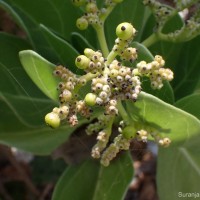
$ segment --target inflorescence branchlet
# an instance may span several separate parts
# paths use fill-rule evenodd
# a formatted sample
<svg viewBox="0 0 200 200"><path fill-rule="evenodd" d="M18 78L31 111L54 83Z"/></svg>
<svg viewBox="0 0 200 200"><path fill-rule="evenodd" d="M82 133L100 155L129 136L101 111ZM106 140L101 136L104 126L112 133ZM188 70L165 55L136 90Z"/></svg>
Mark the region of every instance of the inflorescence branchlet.
<svg viewBox="0 0 200 200"><path fill-rule="evenodd" d="M77 19L76 24L76 25L80 30L84 30L88 28L88 25L92 25L94 27L102 26L104 22L105 19L116 5L117 4L122 2L124 0L105 0L104 5L103 4L102 8L98 8L97 4L95 0L72 0L72 3L76 6L81 7L84 12L83 16Z"/></svg>
<svg viewBox="0 0 200 200"><path fill-rule="evenodd" d="M190 40L200 34L200 5L199 0L174 0L173 4L172 5L168 5L159 1L155 0L143 0L144 5L149 6L154 15L155 19L157 23L156 33L159 38L161 39L174 42L181 42ZM196 11L190 12L190 14L185 18L183 17L182 21L184 22L182 27L178 30L165 34L161 33L166 23L170 20L175 16L178 16L184 10L189 12L191 9Z"/></svg>
<svg viewBox="0 0 200 200"><path fill-rule="evenodd" d="M150 78L152 89L161 89L165 80L170 81L173 79L173 72L169 69L164 68L165 62L161 56L156 55L153 61L149 63L141 61L136 64L136 68L126 67L122 61L136 62L138 55L138 50L129 46L134 38L136 31L132 24L125 22L118 25L116 32L117 38L114 47L107 57L105 58L100 51L95 51L86 47L83 55L78 56L75 61L75 66L85 71L85 75L79 76L73 73L68 69L60 65L55 68L54 75L62 79L57 88L60 92L59 98L60 106L53 109L50 113L45 116L46 123L53 128L57 128L62 123L67 122L70 126L74 126L78 124L79 116L90 118L93 108L102 107L104 111L98 116L97 121L87 126L86 132L88 135L97 134L97 142L92 149L91 154L93 158L101 158L101 162L104 166L108 166L110 162L117 154L120 150L129 150L130 142L134 139L145 142L147 141L148 137L153 137L158 144L163 146L167 146L171 143L169 138L164 138L155 130L147 130L136 124L134 127L135 122L128 119L124 119L123 106L121 102L128 100L135 103L142 89L141 77L146 76ZM78 6L86 6L86 10L93 16L99 12L95 1L74 0L73 2ZM120 116L122 120L119 124L119 134L114 138L113 143L109 144L112 131L112 127L116 116ZM81 98L79 94L80 89L91 84L91 91ZM106 5L111 6L122 1L113 0L111 1L106 1ZM116 60L116 56L120 57L120 61Z"/></svg>

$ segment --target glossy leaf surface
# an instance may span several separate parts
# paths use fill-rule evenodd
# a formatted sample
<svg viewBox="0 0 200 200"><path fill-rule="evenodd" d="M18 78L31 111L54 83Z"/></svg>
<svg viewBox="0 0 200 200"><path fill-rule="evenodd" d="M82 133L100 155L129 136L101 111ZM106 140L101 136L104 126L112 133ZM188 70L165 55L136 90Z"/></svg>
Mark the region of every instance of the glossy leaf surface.
<svg viewBox="0 0 200 200"><path fill-rule="evenodd" d="M182 109L191 114L195 116L199 119L200 119L200 94L196 93L198 94L193 94L185 97L179 100L175 103L175 106Z"/></svg>
<svg viewBox="0 0 200 200"><path fill-rule="evenodd" d="M92 160L88 160L79 165L68 167L60 179L56 186L53 196L53 200L64 200L67 198L75 200L83 199L92 200L122 200L124 196L130 182L132 178L133 172L132 162L129 155L126 153L120 155L117 159L113 160L108 167L104 167L100 165L98 161ZM84 179L85 184L82 183Z"/></svg>
<svg viewBox="0 0 200 200"><path fill-rule="evenodd" d="M134 118L137 117L141 123L150 125L158 130L164 136L170 138L172 142L168 148L164 148L160 147L158 158L158 168L157 183L158 189L160 200L177 199L178 195L178 191L184 193L198 191L200 182L200 160L199 155L200 151L198 146L200 142L200 121L193 116L175 107L165 103L153 96L145 93L142 93L139 97L138 101L134 105L131 103L128 104L128 110L133 119Z"/></svg>
<svg viewBox="0 0 200 200"><path fill-rule="evenodd" d="M63 65L68 67L70 70L75 71L76 69L76 67L74 67L75 60L76 58L79 54L73 46L69 43L63 39L58 36L54 33L48 29L48 28L41 24L40 27L41 30L48 42L52 50L57 57L58 62Z"/></svg>
<svg viewBox="0 0 200 200"><path fill-rule="evenodd" d="M58 98L58 91L56 90L59 81L53 76L53 72L55 68L55 65L51 63L39 55L35 52L31 50L24 50L26 51L21 51L19 54L20 60L25 70L30 77L33 81L40 89L40 90L50 98L54 100L57 100Z"/></svg>
<svg viewBox="0 0 200 200"><path fill-rule="evenodd" d="M18 52L32 47L24 40L2 33L0 35L0 74L0 116L1 121L0 126L0 143L9 145L10 146L14 146L33 153L43 155L49 154L57 147L64 142L75 129L68 126L66 126L54 130L46 126L44 120L44 116L56 106L55 102L47 98L30 79L21 65L19 59ZM36 56L36 62L42 62L42 65L47 67L40 75L44 76L49 72L44 71L47 70L51 70L52 65L36 54L29 50L24 52L28 53L25 55L29 57ZM86 120L80 120L79 126L89 121ZM29 58L27 64L28 68L31 64ZM54 79L51 72L50 77ZM34 74L34 71L30 72ZM42 77L45 79L48 77Z"/></svg>

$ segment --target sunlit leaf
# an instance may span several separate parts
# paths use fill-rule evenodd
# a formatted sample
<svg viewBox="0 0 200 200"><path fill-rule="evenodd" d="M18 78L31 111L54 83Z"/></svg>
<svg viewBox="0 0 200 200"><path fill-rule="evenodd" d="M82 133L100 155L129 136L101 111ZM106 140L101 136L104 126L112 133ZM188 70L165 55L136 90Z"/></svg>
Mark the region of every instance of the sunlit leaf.
<svg viewBox="0 0 200 200"><path fill-rule="evenodd" d="M53 71L55 67L56 66L45 59L35 52L31 50L24 50L19 53L20 59L21 62L25 70L34 83L39 87L41 91L49 97L54 100L57 100L58 98L58 91L56 90L58 83L58 79L56 79L53 75Z"/></svg>
<svg viewBox="0 0 200 200"><path fill-rule="evenodd" d="M131 103L128 104L128 110L134 120L137 117L141 124L147 124L159 130L162 135L170 138L172 142L169 147L165 148L161 147L160 148L158 156L158 165L157 169L158 173L157 178L157 184L159 195L160 200L178 199L178 192L193 192L198 191L200 182L200 160L199 156L200 150L199 151L200 137L200 121L196 118L188 113L181 110L162 101L151 95L144 93L142 93L139 97L138 101L135 104Z"/></svg>
<svg viewBox="0 0 200 200"><path fill-rule="evenodd" d="M179 100L175 103L175 107L176 106L195 116L199 119L200 119L200 94L197 93L197 94L190 95L183 98Z"/></svg>
<svg viewBox="0 0 200 200"><path fill-rule="evenodd" d="M172 141L171 147L172 146L176 146L182 144L186 143L185 142L188 138L188 132L189 134L190 132L191 136L198 134L198 132L200 128L200 122L195 117L184 111L164 102L153 96L149 94L143 92L139 95L139 99L136 103L128 102L127 105L128 110L130 114L133 118L137 117L141 123L146 123L151 125L159 130L162 135L169 137Z"/></svg>

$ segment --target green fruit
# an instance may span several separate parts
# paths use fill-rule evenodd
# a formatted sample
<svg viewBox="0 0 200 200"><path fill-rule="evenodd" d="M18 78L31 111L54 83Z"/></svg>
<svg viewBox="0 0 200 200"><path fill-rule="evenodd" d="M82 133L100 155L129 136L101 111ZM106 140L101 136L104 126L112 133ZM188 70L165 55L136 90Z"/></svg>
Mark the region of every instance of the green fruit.
<svg viewBox="0 0 200 200"><path fill-rule="evenodd" d="M56 128L60 126L60 119L57 113L51 112L52 113L48 113L45 117L45 120L46 124L52 128Z"/></svg>
<svg viewBox="0 0 200 200"><path fill-rule="evenodd" d="M89 3L85 6L87 7L85 8L87 13L96 13L98 10L96 3Z"/></svg>
<svg viewBox="0 0 200 200"><path fill-rule="evenodd" d="M85 56L89 58L90 58L94 55L95 51L91 50L93 49L85 48L84 51Z"/></svg>
<svg viewBox="0 0 200 200"><path fill-rule="evenodd" d="M96 95L92 93L88 93L85 97L85 99L84 99L86 104L90 106L94 106L96 103L96 98L97 96Z"/></svg>
<svg viewBox="0 0 200 200"><path fill-rule="evenodd" d="M125 0L111 0L115 3L120 3L124 1Z"/></svg>
<svg viewBox="0 0 200 200"><path fill-rule="evenodd" d="M81 30L84 30L88 28L88 22L85 18L81 17L82 18L78 18L76 22L76 26Z"/></svg>
<svg viewBox="0 0 200 200"><path fill-rule="evenodd" d="M131 38L135 32L135 29L133 27L130 23L125 22L120 24L119 24L116 29L116 34L119 38L123 40L127 40Z"/></svg>
<svg viewBox="0 0 200 200"><path fill-rule="evenodd" d="M74 5L79 7L80 6L84 5L86 2L86 0L72 0L72 2Z"/></svg>
<svg viewBox="0 0 200 200"><path fill-rule="evenodd" d="M123 134L124 138L129 139L131 139L135 137L137 131L136 130L134 126L126 126L122 131L122 136Z"/></svg>
<svg viewBox="0 0 200 200"><path fill-rule="evenodd" d="M88 68L90 61L91 60L84 55L81 55L77 57L75 61L76 66L81 69L85 69Z"/></svg>

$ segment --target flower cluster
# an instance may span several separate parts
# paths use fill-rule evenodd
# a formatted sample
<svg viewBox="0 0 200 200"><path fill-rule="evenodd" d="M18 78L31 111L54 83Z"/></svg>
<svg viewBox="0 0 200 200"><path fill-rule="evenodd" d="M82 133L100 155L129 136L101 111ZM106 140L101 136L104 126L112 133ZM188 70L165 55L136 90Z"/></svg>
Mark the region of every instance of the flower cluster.
<svg viewBox="0 0 200 200"><path fill-rule="evenodd" d="M161 37L164 40L175 42L187 41L190 40L198 35L199 35L200 31L200 8L199 10L200 5L198 0L183 0L185 1L179 0L175 0L172 5L172 6L167 5L156 0L143 0L144 5L149 6L153 13L157 23L157 31L158 31L157 35ZM178 14L177 13L181 12L185 9L190 10L190 7L191 8L196 11L190 12L190 14L185 18L185 20L183 16L183 21L185 22L182 27L178 30L165 34L162 33L162 30L167 22L168 21L174 16Z"/></svg>
<svg viewBox="0 0 200 200"><path fill-rule="evenodd" d="M154 89L159 89L163 87L163 80L171 81L173 78L173 72L168 68L163 68L165 63L165 62L161 56L157 55L156 55L154 59L155 60L149 63L144 62L146 61L142 61L137 64L137 69L135 72L138 70L139 73L141 74L149 77L151 82L151 87Z"/></svg>
<svg viewBox="0 0 200 200"><path fill-rule="evenodd" d="M115 136L114 142L103 152L101 160L101 164L105 166L108 166L109 165L111 160L116 157L117 153L122 150L128 150L130 146L130 140L129 140L125 138L124 138L122 134L119 134L116 138Z"/></svg>
<svg viewBox="0 0 200 200"><path fill-rule="evenodd" d="M105 0L104 6L102 8L98 8L97 4L95 0L72 0L72 3L76 6L80 7L80 5L85 12L83 16L77 19L76 25L80 30L84 30L88 28L88 25L92 25L94 27L102 26L104 22L104 20L109 13L114 7L117 4L122 2L124 0Z"/></svg>
<svg viewBox="0 0 200 200"><path fill-rule="evenodd" d="M156 0L143 0L144 5L146 5L150 7L155 17L156 21L158 24L158 26L163 26L165 23L169 18L172 13L173 9L167 5L165 4L163 4Z"/></svg>
<svg viewBox="0 0 200 200"><path fill-rule="evenodd" d="M162 57L157 55L152 62L148 63L142 61L136 64L136 68L127 67L123 64L123 60L131 62L135 61L138 53L136 49L129 46L135 35L136 31L130 23L125 22L118 25L116 31L117 38L114 46L109 55L105 58L100 51L95 51L86 47L83 55L79 55L75 60L76 67L84 71L85 75L79 76L62 66L57 66L54 71L54 75L62 79L58 86L60 93L59 98L60 106L53 109L45 118L46 123L53 128L56 128L60 125L61 121L67 121L72 127L78 124L79 115L88 118L91 114L93 108L100 107L104 110L97 119L97 121L87 127L86 131L88 135L97 134L97 142L92 149L91 155L95 158L101 158L101 162L104 166L108 166L110 162L116 155L119 151L129 149L129 146L132 139L137 139L146 142L148 137L151 133L147 133L147 131L136 126L130 126L131 123L129 119L120 122L119 129L120 134L114 138L113 143L109 144L110 137L112 132L112 126L116 116L119 115L123 118L122 109L123 106L121 102L128 100L135 103L142 89L140 78L143 76L148 76L151 81L151 86L155 89L160 89L163 85L162 81L165 80L169 81L173 79L173 72L169 69L165 69L164 66L165 62ZM157 134L152 134L156 142L163 146L167 146L171 141L167 138L162 139L161 135ZM82 99L78 91L85 86L91 86L91 91L86 93ZM90 5L95 3L91 1L87 4L87 10L93 12L94 7L89 8L88 4ZM116 56L120 57L122 62L117 60ZM81 3L81 0L73 2Z"/></svg>
<svg viewBox="0 0 200 200"><path fill-rule="evenodd" d="M58 90L60 91L59 99L60 103L60 107L55 107L52 112L46 115L45 119L46 123L54 128L58 127L60 124L60 120L64 120L66 119L71 126L74 126L78 124L78 120L77 115L79 112L82 116L86 117L90 117L91 110L86 104L83 100L78 100L77 94L75 92L75 87L82 85L80 86L82 86L86 84L86 80L82 78L78 78L76 75L66 68L60 65L56 67L54 71L54 75L60 77L61 81L58 86ZM52 125L52 120L55 120L55 118L58 122Z"/></svg>

